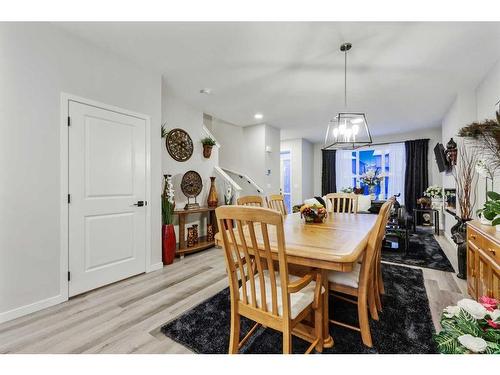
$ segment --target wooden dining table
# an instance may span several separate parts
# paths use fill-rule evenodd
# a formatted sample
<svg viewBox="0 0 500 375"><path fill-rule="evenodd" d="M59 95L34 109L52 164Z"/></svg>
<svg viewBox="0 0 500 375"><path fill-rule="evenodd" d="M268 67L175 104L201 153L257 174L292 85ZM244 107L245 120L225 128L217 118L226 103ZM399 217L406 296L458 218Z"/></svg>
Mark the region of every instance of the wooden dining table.
<svg viewBox="0 0 500 375"><path fill-rule="evenodd" d="M327 217L323 223L307 223L301 218L299 213L284 215L284 227L287 262L290 264L314 268L322 273L322 281L325 291L328 291L328 271L351 272L355 264L364 252L370 234L375 224L378 215L346 213L329 213ZM324 316L323 329L324 347L332 347L334 343L329 331L328 298L328 292L325 292L323 299ZM270 226L269 232L271 251L277 254L277 248L275 230ZM260 250L264 248L260 231L256 229L257 244ZM219 232L215 237L216 245L223 245ZM244 231L248 244L250 239L248 232ZM253 252L254 248L248 251Z"/></svg>

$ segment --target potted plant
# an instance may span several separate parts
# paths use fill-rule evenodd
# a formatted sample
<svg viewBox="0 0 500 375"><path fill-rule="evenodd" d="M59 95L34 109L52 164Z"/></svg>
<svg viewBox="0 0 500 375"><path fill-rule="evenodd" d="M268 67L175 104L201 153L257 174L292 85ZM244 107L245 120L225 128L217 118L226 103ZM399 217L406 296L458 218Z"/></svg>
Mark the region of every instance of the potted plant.
<svg viewBox="0 0 500 375"><path fill-rule="evenodd" d="M466 354L471 353L500 354L500 303L495 299L484 296L479 299L479 302L469 299L463 299L457 302L457 306L449 306L444 309L440 322L442 329L438 334L434 336L438 351L443 354Z"/></svg>
<svg viewBox="0 0 500 375"><path fill-rule="evenodd" d="M175 256L176 246L176 239L173 222L173 213L175 208L174 193L171 175L164 175L164 188L162 196L162 260L164 265L172 264Z"/></svg>
<svg viewBox="0 0 500 375"><path fill-rule="evenodd" d="M483 206L484 207L476 212L481 218L481 223L489 225L496 226L497 231L500 231L500 194L492 191L488 191L487 194L487 199Z"/></svg>
<svg viewBox="0 0 500 375"><path fill-rule="evenodd" d="M206 137L202 139L201 142L203 146L203 156L206 158L210 158L213 146L216 145L216 141L209 137Z"/></svg>

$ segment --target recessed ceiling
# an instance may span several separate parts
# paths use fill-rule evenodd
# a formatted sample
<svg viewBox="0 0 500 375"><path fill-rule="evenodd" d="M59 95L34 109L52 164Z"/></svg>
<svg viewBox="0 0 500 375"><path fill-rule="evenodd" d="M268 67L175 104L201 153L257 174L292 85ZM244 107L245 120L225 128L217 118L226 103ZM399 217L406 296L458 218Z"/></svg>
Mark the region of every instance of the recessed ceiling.
<svg viewBox="0 0 500 375"><path fill-rule="evenodd" d="M59 23L61 27L91 42L136 62L142 66L162 73L174 94L202 111L237 125L250 125L263 121L253 118L257 112L264 115L266 123L282 129L282 139L301 137L321 143L328 121L338 112L343 110L344 78L344 59L338 45L347 40L354 45L348 56L348 110L365 112L374 137L440 126L441 121L459 89L477 85L500 57L500 23L413 23L307 22L265 23L255 22L225 23L217 22L207 23L193 22L127 23L105 22L101 23ZM199 94L202 88L211 88L210 96Z"/></svg>

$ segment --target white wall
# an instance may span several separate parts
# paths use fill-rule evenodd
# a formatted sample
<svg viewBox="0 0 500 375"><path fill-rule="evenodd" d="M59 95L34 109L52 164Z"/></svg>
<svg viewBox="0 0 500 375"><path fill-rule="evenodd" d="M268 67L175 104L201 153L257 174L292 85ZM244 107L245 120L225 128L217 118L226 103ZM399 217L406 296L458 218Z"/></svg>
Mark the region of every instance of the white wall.
<svg viewBox="0 0 500 375"><path fill-rule="evenodd" d="M207 160L203 155L203 147L200 140L207 136L203 131L203 112L192 107L177 98L173 92L169 88L167 80L163 77L162 82L162 100L161 104L162 114L162 122L166 124L167 131L176 128L180 128L186 131L190 136L193 142L194 150L191 158L184 162L179 162L173 159L169 154L165 145L165 139L163 139L161 148L162 168L162 174L172 174L175 193L175 201L177 209L182 209L188 201L181 190L181 183L183 175L189 170L193 170L199 173L202 179L203 187L201 194L197 198L197 202L202 206L206 206L210 185L210 176L217 176L214 171L214 167L218 165L219 155L219 149L213 146L211 157ZM186 223L189 225L198 223L200 235L205 235L206 231L207 215L193 214L188 216ZM174 221L175 226L177 243L179 241L177 216ZM224 192L218 190L220 201L223 193ZM190 203L194 203L193 198Z"/></svg>
<svg viewBox="0 0 500 375"><path fill-rule="evenodd" d="M160 110L161 78L159 74L147 72L119 57L97 48L49 24L41 23L0 23L0 166L3 182L0 189L0 321L24 314L60 301L60 218L59 209L64 192L60 192L60 94L66 92L151 116L152 154L151 166L152 176L160 176ZM153 264L161 261L160 218L160 179L155 179L151 190L152 232L151 260Z"/></svg>
<svg viewBox="0 0 500 375"><path fill-rule="evenodd" d="M495 118L495 103L500 100L500 60L485 75L481 83L476 87L470 87L464 88L458 92L456 98L450 107L442 122L442 135L443 143L448 142L449 138L454 136L458 144L461 140L456 137L458 130L462 127L474 121L480 121ZM483 177L480 177L477 184L477 188L476 192L477 196L475 210L483 206L485 199L485 182ZM445 234L450 237L450 228L457 222L450 214L445 214L444 220ZM443 174L442 179L442 183L444 187L455 188L455 183L452 176ZM499 182L497 177L494 185L498 187Z"/></svg>
<svg viewBox="0 0 500 375"><path fill-rule="evenodd" d="M399 142L417 139L429 139L429 151L428 155L429 175L429 185L440 185L442 181L434 156L433 149L437 142L442 142L442 137L441 128L434 128L432 129L426 129L423 131L409 132L397 134L374 137L373 141L374 143ZM322 162L322 154L321 150L323 146L321 142L314 144L314 195L321 195L321 184Z"/></svg>
<svg viewBox="0 0 500 375"><path fill-rule="evenodd" d="M213 117L209 128L221 146L219 152L219 165L223 168L227 168L247 175L257 183L263 190L265 194L278 194L280 186L280 130L269 125L265 124L261 124L243 127L229 123L217 118ZM266 146L270 146L272 151L266 152ZM271 174L267 175L267 170L271 170ZM242 184L241 180L236 183ZM248 191L243 185L244 190Z"/></svg>

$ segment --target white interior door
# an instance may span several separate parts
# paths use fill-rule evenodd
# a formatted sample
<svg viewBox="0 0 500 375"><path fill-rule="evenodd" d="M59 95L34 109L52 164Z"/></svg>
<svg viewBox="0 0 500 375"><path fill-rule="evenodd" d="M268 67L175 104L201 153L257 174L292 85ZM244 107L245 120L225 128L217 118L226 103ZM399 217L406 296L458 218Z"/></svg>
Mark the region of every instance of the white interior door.
<svg viewBox="0 0 500 375"><path fill-rule="evenodd" d="M69 105L70 124L69 131L69 264L70 279L69 284L69 296L73 296L84 292L140 273L145 272L146 232L146 212L147 208L146 195L146 120L70 100ZM139 201L145 202L142 207Z"/></svg>

